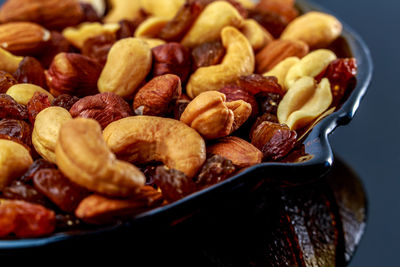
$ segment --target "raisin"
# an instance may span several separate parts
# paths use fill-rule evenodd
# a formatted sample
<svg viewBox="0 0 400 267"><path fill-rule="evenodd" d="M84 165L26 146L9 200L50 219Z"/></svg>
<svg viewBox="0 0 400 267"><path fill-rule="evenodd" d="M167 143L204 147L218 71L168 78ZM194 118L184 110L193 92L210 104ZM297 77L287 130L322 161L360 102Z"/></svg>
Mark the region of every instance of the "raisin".
<svg viewBox="0 0 400 267"><path fill-rule="evenodd" d="M36 173L37 172L42 169L54 169L58 168L54 164L43 159L39 159L33 162L33 163L28 169L25 173L19 180L23 182L27 183L32 181L34 176Z"/></svg>
<svg viewBox="0 0 400 267"><path fill-rule="evenodd" d="M271 33L274 38L278 39L281 34L284 30L288 24L289 22L286 17L283 16L279 14L270 11L255 9L253 10L249 10L248 13L248 17L255 20L256 21L262 26L270 33Z"/></svg>
<svg viewBox="0 0 400 267"><path fill-rule="evenodd" d="M230 177L235 171L235 167L231 161L219 155L212 155L210 158L209 156L200 171L199 174L195 180L196 185L201 189L202 188L216 184Z"/></svg>
<svg viewBox="0 0 400 267"><path fill-rule="evenodd" d="M262 75L258 74L251 74L253 75L243 76L239 77L238 83L241 87L245 89L252 94L255 95L261 92L270 93L275 93L279 94L283 96L284 92L278 82L277 78L273 76L268 76L266 77Z"/></svg>
<svg viewBox="0 0 400 267"><path fill-rule="evenodd" d="M194 70L201 67L205 67L219 64L222 60L225 54L225 50L221 43L222 42L206 42L208 43L203 43L197 46L192 50L193 66Z"/></svg>
<svg viewBox="0 0 400 267"><path fill-rule="evenodd" d="M330 63L327 68L326 68L315 78L319 83L322 78L326 78L330 81L333 98L332 106L339 106L346 94L348 89L351 84L351 81L355 79L357 72L357 63L355 58L347 58L345 59L337 59Z"/></svg>
<svg viewBox="0 0 400 267"><path fill-rule="evenodd" d="M3 197L8 198L6 199L22 200L33 203L39 204L45 206L49 206L49 203L44 195L40 193L32 186L24 183L20 181L14 181L14 182L3 190Z"/></svg>
<svg viewBox="0 0 400 267"><path fill-rule="evenodd" d="M79 98L75 96L72 96L67 94L64 94L60 95L56 98L54 98L51 104L51 106L58 106L63 108L69 111L74 104L78 101L79 101Z"/></svg>
<svg viewBox="0 0 400 267"><path fill-rule="evenodd" d="M38 60L32 57L25 57L20 63L18 68L14 74L14 76L19 83L28 83L37 85L43 88L47 88L46 78L44 73L44 69L41 64Z"/></svg>
<svg viewBox="0 0 400 267"><path fill-rule="evenodd" d="M54 169L41 169L34 174L33 181L35 188L40 192L45 195L55 204L63 211L68 212L73 212L79 204L81 200L85 198L89 193L87 190L73 183L67 178L58 170Z"/></svg>
<svg viewBox="0 0 400 267"><path fill-rule="evenodd" d="M24 120L28 119L28 111L26 106L24 105L19 104L10 96L6 94L0 94L0 119L3 119L7 118L11 119Z"/></svg>
<svg viewBox="0 0 400 267"><path fill-rule="evenodd" d="M196 189L194 182L188 177L184 173L174 169L170 169L165 166L160 166L156 168L156 172L154 177L156 185L161 188L163 196L167 201L172 202L180 199L194 192Z"/></svg>
<svg viewBox="0 0 400 267"><path fill-rule="evenodd" d="M141 169L146 178L146 185L153 186L155 185L155 180L156 170L159 165L150 165L146 166Z"/></svg>
<svg viewBox="0 0 400 267"><path fill-rule="evenodd" d="M238 100L242 100L248 103L252 106L252 112L251 117L253 118L257 116L259 112L258 104L255 97L250 93L241 87L236 85L228 85L218 91L226 95L226 102L230 102Z"/></svg>
<svg viewBox="0 0 400 267"><path fill-rule="evenodd" d="M263 161L275 161L282 158L288 154L294 147L296 143L297 139L297 133L291 130L288 126L280 124L267 121L263 121L254 131L251 139L251 143L263 152Z"/></svg>
<svg viewBox="0 0 400 267"><path fill-rule="evenodd" d="M44 50L37 59L39 60L44 68L48 68L56 55L62 52L69 52L72 48L72 46L62 34L56 31L51 31L51 39L48 43L48 49Z"/></svg>
<svg viewBox="0 0 400 267"><path fill-rule="evenodd" d="M126 38L129 38L133 36L138 26L144 21L146 17L145 14L144 15L143 12L134 20L130 20L124 19L120 21L119 22L120 27L116 34L116 39L118 40Z"/></svg>
<svg viewBox="0 0 400 267"><path fill-rule="evenodd" d="M295 9L294 4L294 0L262 0L257 4L256 9L261 10L265 12L273 12L282 16L289 22L296 18L298 16L299 12Z"/></svg>
<svg viewBox="0 0 400 267"><path fill-rule="evenodd" d="M50 102L47 95L43 93L39 92L35 92L33 96L30 100L27 105L29 117L29 120L33 126L37 115L38 114L43 110L51 106Z"/></svg>
<svg viewBox="0 0 400 267"><path fill-rule="evenodd" d="M174 119L179 120L180 120L181 117L187 106L189 105L190 101L191 100L182 99L178 99L176 102L174 109Z"/></svg>
<svg viewBox="0 0 400 267"><path fill-rule="evenodd" d="M10 73L3 71L0 70L0 93L6 93L9 88L14 85L18 83L17 81Z"/></svg>
<svg viewBox="0 0 400 267"><path fill-rule="evenodd" d="M5 237L13 233L20 238L26 238L37 237L47 235L53 232L55 228L55 213L40 205L28 203L29 202L18 200L10 200L0 199L0 237Z"/></svg>
<svg viewBox="0 0 400 267"><path fill-rule="evenodd" d="M275 93L267 93L263 92L256 95L256 98L259 104L260 112L261 114L266 113L273 114L271 115L276 115L278 106L282 99L282 95Z"/></svg>
<svg viewBox="0 0 400 267"><path fill-rule="evenodd" d="M254 130L262 123L262 122L267 121L275 123L279 123L278 119L276 115L277 114L265 113L263 115L257 118L250 131L250 139L253 135Z"/></svg>
<svg viewBox="0 0 400 267"><path fill-rule="evenodd" d="M56 214L55 218L56 222L56 229L60 231L65 231L77 228L79 226L82 224L81 220L80 220L73 215L71 214L66 213L64 214Z"/></svg>
<svg viewBox="0 0 400 267"><path fill-rule="evenodd" d="M5 139L16 141L20 143L22 143L28 146L28 147L32 147L32 127L27 123L25 121L12 119L4 119L0 121L0 138Z"/></svg>
<svg viewBox="0 0 400 267"><path fill-rule="evenodd" d="M99 63L104 66L107 60L107 57L110 50L113 45L116 41L116 39L115 35L110 33L105 33L107 34L104 34L87 39L84 44L82 50L82 54L91 58L95 60Z"/></svg>
<svg viewBox="0 0 400 267"><path fill-rule="evenodd" d="M81 8L83 12L83 17L82 21L89 22L101 22L101 18L100 18L91 3L80 3Z"/></svg>

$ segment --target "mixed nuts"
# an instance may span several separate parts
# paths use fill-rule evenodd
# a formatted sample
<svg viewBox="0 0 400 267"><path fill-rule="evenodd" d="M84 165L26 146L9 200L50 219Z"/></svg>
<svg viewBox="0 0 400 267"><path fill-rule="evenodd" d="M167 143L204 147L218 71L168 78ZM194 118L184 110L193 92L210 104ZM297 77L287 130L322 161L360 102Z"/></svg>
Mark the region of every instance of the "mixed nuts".
<svg viewBox="0 0 400 267"><path fill-rule="evenodd" d="M300 16L292 1L261 0L258 4L243 0L7 0L0 11L0 237L14 236L21 238L44 236L57 231L57 215L68 215L74 222L94 224L112 223L158 206L165 205L230 177L245 168L267 161L284 161L301 144L299 138L325 115L339 107L345 99L357 74L357 65L354 58L338 58L329 46L341 35L342 25L334 16L313 11Z"/></svg>

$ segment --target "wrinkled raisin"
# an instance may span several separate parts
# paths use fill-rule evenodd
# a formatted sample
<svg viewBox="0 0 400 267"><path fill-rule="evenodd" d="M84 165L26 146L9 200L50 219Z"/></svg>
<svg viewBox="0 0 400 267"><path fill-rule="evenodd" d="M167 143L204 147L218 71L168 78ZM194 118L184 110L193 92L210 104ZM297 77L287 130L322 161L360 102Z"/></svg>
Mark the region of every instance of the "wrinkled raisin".
<svg viewBox="0 0 400 267"><path fill-rule="evenodd" d="M255 97L249 92L239 86L235 85L228 85L218 91L226 95L226 102L230 102L238 100L242 100L248 103L252 106L252 113L251 117L253 118L257 116L259 112L258 104Z"/></svg>
<svg viewBox="0 0 400 267"><path fill-rule="evenodd" d="M35 92L33 96L27 105L29 117L29 120L33 126L37 115L43 110L51 106L48 96L48 95L45 94L40 92Z"/></svg>
<svg viewBox="0 0 400 267"><path fill-rule="evenodd" d="M259 104L260 112L260 114L267 113L269 113L273 115L276 115L278 106L282 99L282 95L275 93L267 93L263 92L256 95L256 98Z"/></svg>
<svg viewBox="0 0 400 267"><path fill-rule="evenodd" d="M248 17L253 19L255 20L266 29L267 29L268 32L272 34L274 38L279 38L279 37L286 27L288 25L289 21L283 16L279 14L270 11L260 10L255 9L253 10L249 10L248 15Z"/></svg>
<svg viewBox="0 0 400 267"><path fill-rule="evenodd" d="M20 120L8 119L4 119L0 121L0 138L7 139L15 141L20 142L30 147L32 146L32 128L29 124L24 121Z"/></svg>
<svg viewBox="0 0 400 267"><path fill-rule="evenodd" d="M284 92L278 82L277 78L273 76L268 76L266 77L262 75L258 74L251 74L253 75L243 76L239 77L238 84L243 88L250 92L251 94L255 95L261 92L270 93L276 93L284 96Z"/></svg>
<svg viewBox="0 0 400 267"><path fill-rule="evenodd" d="M37 237L49 234L53 232L55 228L55 215L53 211L49 210L42 206L37 204L32 204L25 201L17 200L10 200L0 199L0 237L5 237L13 233L20 238L24 238Z"/></svg>
<svg viewBox="0 0 400 267"><path fill-rule="evenodd" d="M297 133L291 130L288 126L280 124L267 121L263 121L254 131L251 139L251 143L263 152L263 160L266 161L277 160L287 155L294 147L296 143L297 139Z"/></svg>
<svg viewBox="0 0 400 267"><path fill-rule="evenodd" d="M56 229L60 231L65 231L70 230L76 228L82 224L81 220L80 220L73 215L71 214L66 213L64 214L56 214L55 218L56 220Z"/></svg>
<svg viewBox="0 0 400 267"><path fill-rule="evenodd" d="M17 81L10 73L3 71L0 70L0 93L6 93L9 88L14 85L18 83Z"/></svg>
<svg viewBox="0 0 400 267"><path fill-rule="evenodd" d="M3 197L9 199L19 200L23 200L29 202L39 204L45 206L49 206L49 203L45 196L39 192L32 186L24 183L20 181L15 181L12 183L7 187L3 190Z"/></svg>
<svg viewBox="0 0 400 267"><path fill-rule="evenodd" d="M79 101L79 98L75 96L72 96L67 94L63 94L55 98L54 98L51 104L53 106L58 106L63 108L69 111L74 104L78 101Z"/></svg>
<svg viewBox="0 0 400 267"><path fill-rule="evenodd" d="M199 188L202 188L216 184L230 177L235 171L235 167L231 161L219 155L213 155L207 159L200 171L199 174L195 180L196 183Z"/></svg>
<svg viewBox="0 0 400 267"><path fill-rule="evenodd" d="M87 39L84 44L82 50L82 54L91 58L95 60L102 65L105 65L108 55L109 51L116 41L116 39L115 35L110 33L105 33L107 34L104 34Z"/></svg>
<svg viewBox="0 0 400 267"><path fill-rule="evenodd" d="M333 98L332 106L339 106L347 91L352 80L355 79L357 72L357 63L355 58L347 58L345 59L337 59L330 63L327 68L326 68L315 78L319 82L322 78L326 78L330 81Z"/></svg>
<svg viewBox="0 0 400 267"><path fill-rule="evenodd" d="M117 41L118 40L126 38L129 38L133 36L138 26L145 20L146 16L145 16L142 11L139 16L134 20L130 20L124 19L120 21L119 22L120 27L116 34Z"/></svg>
<svg viewBox="0 0 400 267"><path fill-rule="evenodd" d="M154 177L156 185L161 188L163 196L167 201L172 202L180 199L194 192L196 188L194 182L184 174L184 173L174 169L170 169L165 166L160 166L156 168L156 173Z"/></svg>
<svg viewBox="0 0 400 267"><path fill-rule="evenodd" d="M266 121L277 123L279 123L278 119L276 115L277 114L265 113L263 115L257 118L250 131L250 139L253 135L254 130L263 122Z"/></svg>
<svg viewBox="0 0 400 267"><path fill-rule="evenodd" d="M192 50L193 66L194 70L201 67L205 67L219 64L222 60L225 54L225 50L221 42L206 42L208 43L203 43L197 46Z"/></svg>
<svg viewBox="0 0 400 267"><path fill-rule="evenodd" d="M24 105L19 104L10 96L6 94L0 94L0 119L4 119L7 118L12 119L23 120L28 119L28 111L26 106Z"/></svg>
<svg viewBox="0 0 400 267"><path fill-rule="evenodd" d="M262 0L257 4L256 9L267 12L273 12L282 16L289 22L293 20L293 19L297 17L299 12L295 9L294 4L294 0Z"/></svg>
<svg viewBox="0 0 400 267"><path fill-rule="evenodd" d="M73 183L67 178L58 170L52 169L41 169L34 174L33 181L34 185L37 190L48 197L48 198L62 210L66 212L73 212L79 204L82 199L86 197L89 193L87 190Z"/></svg>
<svg viewBox="0 0 400 267"><path fill-rule="evenodd" d="M33 162L33 163L28 169L25 173L20 179L23 182L27 183L32 181L34 176L36 173L37 172L42 169L55 169L58 167L52 163L47 161L43 159L37 159L37 160Z"/></svg>
<svg viewBox="0 0 400 267"><path fill-rule="evenodd" d="M44 69L41 64L38 60L32 57L25 57L19 64L18 68L14 74L14 76L19 83L28 83L37 85L43 88L47 88L46 78L44 73Z"/></svg>

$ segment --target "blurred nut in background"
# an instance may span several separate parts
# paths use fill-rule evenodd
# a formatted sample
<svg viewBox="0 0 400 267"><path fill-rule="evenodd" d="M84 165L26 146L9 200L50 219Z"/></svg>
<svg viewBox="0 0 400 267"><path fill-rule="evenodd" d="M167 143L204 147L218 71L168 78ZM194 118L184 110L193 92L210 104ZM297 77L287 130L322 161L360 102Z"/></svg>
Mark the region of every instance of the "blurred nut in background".
<svg viewBox="0 0 400 267"><path fill-rule="evenodd" d="M274 40L273 36L256 21L252 19L246 19L241 30L241 31L246 37L249 41L254 51L257 51L263 48L268 44Z"/></svg>
<svg viewBox="0 0 400 267"><path fill-rule="evenodd" d="M111 8L111 9L103 20L107 23L117 23L121 20L126 19L133 20L141 15L141 5L139 0L110 0Z"/></svg>
<svg viewBox="0 0 400 267"><path fill-rule="evenodd" d="M24 58L20 63L17 70L15 71L14 76L16 80L20 83L25 83L34 84L41 87L45 89L47 89L47 85L46 80L44 69L39 61L33 57L25 57Z"/></svg>
<svg viewBox="0 0 400 267"><path fill-rule="evenodd" d="M151 15L158 17L162 17L168 19L170 19L174 17L180 8L185 2L185 0L139 0L140 3L145 12Z"/></svg>

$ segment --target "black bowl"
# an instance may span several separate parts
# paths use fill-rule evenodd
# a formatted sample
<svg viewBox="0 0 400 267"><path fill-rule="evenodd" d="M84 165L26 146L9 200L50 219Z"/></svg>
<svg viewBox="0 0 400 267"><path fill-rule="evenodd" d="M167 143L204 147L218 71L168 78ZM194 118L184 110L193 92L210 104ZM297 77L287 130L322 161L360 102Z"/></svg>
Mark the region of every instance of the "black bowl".
<svg viewBox="0 0 400 267"><path fill-rule="evenodd" d="M208 205L219 198L251 188L267 180L281 185L290 186L307 183L325 175L333 165L333 153L327 136L337 127L349 123L354 116L367 89L372 76L373 66L369 50L358 34L342 21L344 28L340 41L341 51L345 54L350 52L357 59L358 67L357 84L351 94L339 109L319 122L306 137L303 142L305 151L308 156L306 161L291 163L262 163L249 168L225 181L203 190L192 194L180 200L162 207L157 208L141 214L128 221L120 222L115 225L89 229L82 229L54 234L48 237L30 239L0 240L0 253L11 253L28 249L60 245L62 243L91 240L100 236L111 235L123 232L142 231L143 227L148 227L153 224L168 226L177 222L197 212L200 206ZM299 10L305 11L316 10L332 14L333 13L309 1L297 0Z"/></svg>

